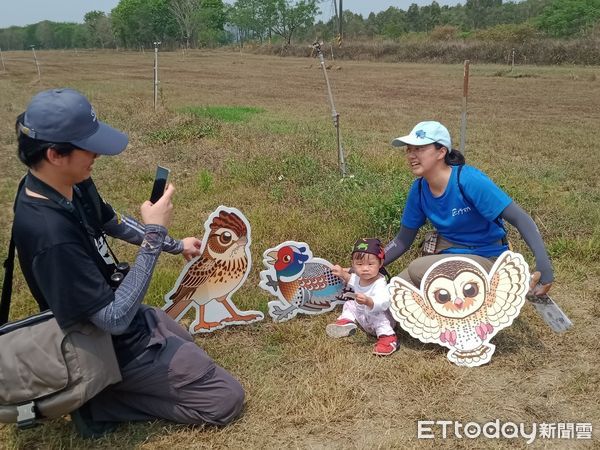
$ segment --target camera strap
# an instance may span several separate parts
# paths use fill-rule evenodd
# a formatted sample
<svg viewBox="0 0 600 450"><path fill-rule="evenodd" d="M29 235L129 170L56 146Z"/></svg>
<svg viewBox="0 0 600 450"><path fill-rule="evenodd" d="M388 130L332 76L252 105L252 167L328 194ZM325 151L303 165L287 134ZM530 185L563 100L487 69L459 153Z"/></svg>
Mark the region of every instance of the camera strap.
<svg viewBox="0 0 600 450"><path fill-rule="evenodd" d="M77 205L79 214L82 218L83 223L88 233L94 238L95 242L102 241L105 245L115 264L111 264L104 261L104 263L115 268L119 266L119 261L109 244L106 233L102 229L102 200L91 178L86 180L78 185L74 186L74 191L82 203ZM93 223L91 226L88 219L92 219Z"/></svg>

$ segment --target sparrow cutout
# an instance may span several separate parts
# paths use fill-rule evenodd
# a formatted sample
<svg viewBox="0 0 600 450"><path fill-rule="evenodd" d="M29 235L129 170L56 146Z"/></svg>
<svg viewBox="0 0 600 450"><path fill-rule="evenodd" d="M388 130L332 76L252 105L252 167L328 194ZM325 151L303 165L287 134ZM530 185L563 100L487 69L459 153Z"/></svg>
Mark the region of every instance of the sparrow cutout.
<svg viewBox="0 0 600 450"><path fill-rule="evenodd" d="M444 259L433 264L425 274L418 289L408 282L398 277L392 278L389 287L391 299L390 311L402 328L412 336L426 343L436 343L450 349L447 356L450 361L461 366L479 366L489 362L495 350L495 346L488 341L502 329L508 327L519 314L528 291L530 278L528 266L521 254L505 251L495 262L489 274L474 260L458 256Z"/></svg>
<svg viewBox="0 0 600 450"><path fill-rule="evenodd" d="M266 269L260 272L260 287L279 299L268 302L268 311L274 322L281 322L293 319L298 313L313 315L320 314L333 310L336 305L344 302L341 297L344 286L343 280L333 274L331 270L332 266L330 262L320 258L314 258L312 252L306 243L293 241L287 241L267 250L263 254L263 263Z"/></svg>
<svg viewBox="0 0 600 450"><path fill-rule="evenodd" d="M171 291L164 296L166 303L163 308L169 316L178 321L193 307L196 311L196 317L188 329L191 334L212 332L230 325L241 325L263 320L265 315L259 311L241 311L236 307L231 298L246 280L251 268L251 227L245 216L237 209L220 205L208 218L204 225L205 231L201 246L201 255L188 262L183 269Z"/></svg>

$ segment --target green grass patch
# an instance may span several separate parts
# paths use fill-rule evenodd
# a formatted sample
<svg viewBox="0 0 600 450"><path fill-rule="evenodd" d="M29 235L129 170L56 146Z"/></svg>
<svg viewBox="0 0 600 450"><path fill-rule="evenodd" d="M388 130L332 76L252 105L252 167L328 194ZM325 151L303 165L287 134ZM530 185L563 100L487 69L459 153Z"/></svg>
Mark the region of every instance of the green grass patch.
<svg viewBox="0 0 600 450"><path fill-rule="evenodd" d="M392 193L381 197L379 202L373 202L367 211L371 223L376 235L387 235L399 229L403 210L407 197L407 193L405 189L400 189Z"/></svg>
<svg viewBox="0 0 600 450"><path fill-rule="evenodd" d="M161 129L151 133L148 135L147 140L151 143L157 143L166 144L176 142L188 141L202 138L214 135L216 130L215 124L207 123L198 124L194 123L185 123Z"/></svg>
<svg viewBox="0 0 600 450"><path fill-rule="evenodd" d="M266 157L262 158L255 158L244 161L231 159L226 163L225 176L229 178L230 182L234 182L251 185L252 186L259 186L266 181L271 180L276 176L277 166L274 161L269 158Z"/></svg>
<svg viewBox="0 0 600 450"><path fill-rule="evenodd" d="M295 120L291 120L272 115L262 115L257 125L260 128L272 135L279 135L300 134L307 135L314 132L312 125L303 121Z"/></svg>
<svg viewBox="0 0 600 450"><path fill-rule="evenodd" d="M527 73L521 72L514 70L508 69L506 70L501 70L494 73L493 76L497 77L516 78L537 78L540 76L539 75L532 73Z"/></svg>
<svg viewBox="0 0 600 450"><path fill-rule="evenodd" d="M262 108L242 106L204 106L200 107L192 106L187 106L179 111L187 113L199 118L208 118L224 122L246 122L254 115L266 111Z"/></svg>
<svg viewBox="0 0 600 450"><path fill-rule="evenodd" d="M597 256L600 252L600 237L596 236L589 238L579 236L575 238L558 238L553 241L547 246L550 256L554 258L567 257L580 261L585 261L592 264L596 261Z"/></svg>
<svg viewBox="0 0 600 450"><path fill-rule="evenodd" d="M198 190L202 193L208 193L213 188L214 184L214 178L212 174L207 169L202 169L197 175L196 179L197 183Z"/></svg>

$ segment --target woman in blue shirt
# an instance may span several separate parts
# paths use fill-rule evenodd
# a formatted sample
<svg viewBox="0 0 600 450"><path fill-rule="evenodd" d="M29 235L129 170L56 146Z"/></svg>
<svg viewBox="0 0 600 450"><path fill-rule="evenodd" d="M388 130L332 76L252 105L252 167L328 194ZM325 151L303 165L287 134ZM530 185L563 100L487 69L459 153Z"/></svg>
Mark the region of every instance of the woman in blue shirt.
<svg viewBox="0 0 600 450"><path fill-rule="evenodd" d="M532 290L537 295L548 293L554 279L553 270L538 229L531 217L481 171L465 164L464 156L452 147L449 132L440 122L427 121L417 124L409 134L392 140L392 145L396 147L406 147L406 156L410 169L417 178L411 186L402 218L400 231L385 249L385 265L394 261L412 245L419 229L428 219L437 231L437 240L431 247L428 255L417 258L399 275L418 287L424 274L433 263L449 255L460 255L473 259L489 271L498 256L508 249L503 220L515 226L533 253L536 261L536 267L532 279Z"/></svg>

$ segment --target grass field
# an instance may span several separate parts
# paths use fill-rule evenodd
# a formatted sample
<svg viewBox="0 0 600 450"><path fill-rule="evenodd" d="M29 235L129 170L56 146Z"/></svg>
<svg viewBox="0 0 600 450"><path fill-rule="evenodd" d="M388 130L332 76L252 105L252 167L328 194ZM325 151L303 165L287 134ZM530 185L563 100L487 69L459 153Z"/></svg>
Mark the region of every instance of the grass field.
<svg viewBox="0 0 600 450"><path fill-rule="evenodd" d="M124 425L117 433L92 443L77 439L66 417L25 432L0 424L0 448L404 448L421 447L478 448L525 447L525 439L457 439L417 441L417 420L504 421L531 423L593 423L593 440L538 439L533 448L599 447L600 407L600 346L598 337L600 314L600 200L598 135L600 131L600 82L598 68L520 66L508 73L505 67L472 65L466 160L486 172L536 219L557 271L553 294L575 326L565 335L555 334L527 303L514 325L495 336L496 352L489 365L475 369L459 368L447 361L444 348L420 343L401 331L401 350L387 359L370 355L374 339L361 333L346 340L329 340L323 330L337 313L274 324L269 318L247 327L232 327L195 339L214 359L240 379L248 393L244 416L226 428L180 426L162 422ZM170 167L176 190L172 236L201 234L206 217L220 204L239 208L251 222L253 269L245 285L233 297L239 308L265 310L270 297L258 287L262 251L285 240L307 241L315 255L347 266L351 245L358 236L378 236L386 243L396 232L411 177L402 154L388 145L392 138L407 133L419 120L438 119L448 126L458 146L463 65L405 64L334 62L330 75L351 175L342 181L338 173L334 131L322 73L315 59L281 58L236 53L200 52L160 54L160 109L154 112L152 90L153 53L40 52L41 82L28 52L4 53L6 72L0 74L0 215L0 257L5 258L12 218L11 208L17 183L25 170L17 158L13 122L35 92L51 87L70 86L87 94L101 119L129 133L131 145L120 157L98 159L93 169L97 186L115 208L138 216L139 206L149 195L156 163ZM157 267L146 302L160 307L183 266L182 257L163 255ZM15 280L13 319L35 310L20 273ZM391 266L391 273L398 273L416 254L413 250ZM122 258L131 261L136 253L131 246L114 244ZM524 243L512 229L513 246L533 262Z"/></svg>

